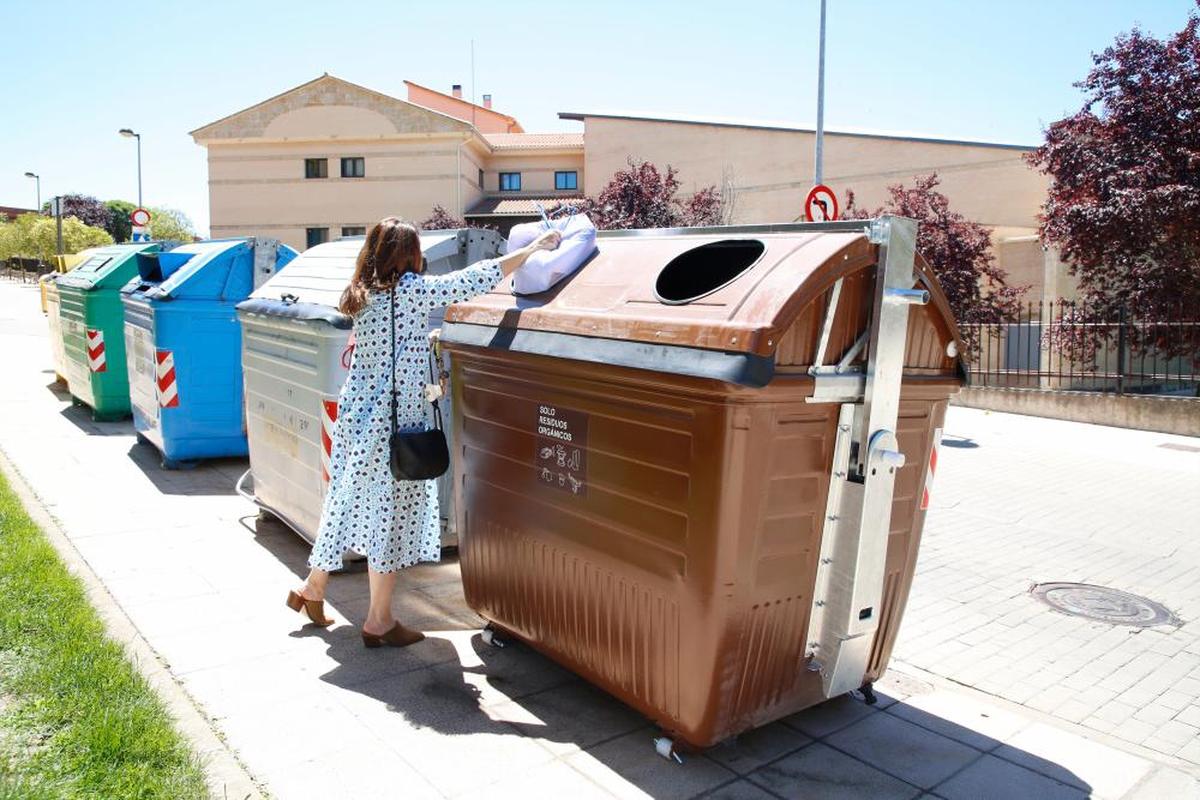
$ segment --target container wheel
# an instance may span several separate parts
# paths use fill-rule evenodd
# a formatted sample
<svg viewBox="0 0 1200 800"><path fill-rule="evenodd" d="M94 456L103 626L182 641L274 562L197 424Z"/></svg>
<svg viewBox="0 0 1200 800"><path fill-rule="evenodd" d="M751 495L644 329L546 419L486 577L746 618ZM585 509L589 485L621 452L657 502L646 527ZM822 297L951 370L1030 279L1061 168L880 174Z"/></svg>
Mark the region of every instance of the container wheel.
<svg viewBox="0 0 1200 800"><path fill-rule="evenodd" d="M660 736L653 740L654 747L657 754L666 759L679 764L683 764L683 759L676 749L674 740L666 736Z"/></svg>
<svg viewBox="0 0 1200 800"><path fill-rule="evenodd" d="M500 649L504 648L506 644L505 640L501 637L497 629L489 622L482 630L480 635L483 642L493 647Z"/></svg>
<svg viewBox="0 0 1200 800"><path fill-rule="evenodd" d="M264 509L259 509L257 516L257 521L261 523L279 523L282 521L273 513Z"/></svg>

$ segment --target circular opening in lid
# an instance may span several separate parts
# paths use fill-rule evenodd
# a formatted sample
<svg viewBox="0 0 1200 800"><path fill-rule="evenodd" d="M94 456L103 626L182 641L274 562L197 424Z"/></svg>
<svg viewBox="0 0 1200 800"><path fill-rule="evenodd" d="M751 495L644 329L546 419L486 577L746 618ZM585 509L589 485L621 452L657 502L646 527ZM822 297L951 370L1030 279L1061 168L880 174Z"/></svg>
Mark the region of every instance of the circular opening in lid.
<svg viewBox="0 0 1200 800"><path fill-rule="evenodd" d="M765 244L758 240L741 239L710 242L691 249L673 258L659 273L655 286L656 297L663 303L672 305L685 304L703 297L729 284L756 263L765 251Z"/></svg>

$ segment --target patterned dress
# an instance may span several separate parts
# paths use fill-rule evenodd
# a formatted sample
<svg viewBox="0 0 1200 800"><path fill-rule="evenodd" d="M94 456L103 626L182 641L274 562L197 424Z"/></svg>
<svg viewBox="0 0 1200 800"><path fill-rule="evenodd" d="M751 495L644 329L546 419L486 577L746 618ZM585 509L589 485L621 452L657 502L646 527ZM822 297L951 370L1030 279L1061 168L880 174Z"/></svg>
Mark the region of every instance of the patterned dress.
<svg viewBox="0 0 1200 800"><path fill-rule="evenodd" d="M390 473L389 458L391 372L389 323L391 316L389 292L376 292L354 320L355 347L348 378L341 391L331 453L329 487L325 497L318 534L309 561L310 567L328 571L341 569L343 553L349 549L367 557L369 568L384 573L440 558L440 519L435 481L395 481ZM433 426L432 409L424 397L430 351L427 335L428 316L434 309L469 299L493 289L503 276L497 261L485 260L459 271L441 276L403 275L396 286L396 350L394 356L396 375L398 424L401 430L422 430Z"/></svg>

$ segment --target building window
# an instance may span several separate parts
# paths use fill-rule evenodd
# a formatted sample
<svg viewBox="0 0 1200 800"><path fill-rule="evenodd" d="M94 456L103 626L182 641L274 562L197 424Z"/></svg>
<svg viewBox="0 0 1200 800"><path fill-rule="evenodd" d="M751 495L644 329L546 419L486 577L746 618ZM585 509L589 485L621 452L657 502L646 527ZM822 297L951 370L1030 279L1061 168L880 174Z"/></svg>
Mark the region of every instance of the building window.
<svg viewBox="0 0 1200 800"><path fill-rule="evenodd" d="M521 191L521 174L518 172L501 172L499 175L499 191Z"/></svg>
<svg viewBox="0 0 1200 800"><path fill-rule="evenodd" d="M365 159L361 157L348 157L341 159L341 177L346 178L360 178L365 176Z"/></svg>
<svg viewBox="0 0 1200 800"><path fill-rule="evenodd" d="M310 248L329 241L329 228L324 227L306 228L306 247Z"/></svg>
<svg viewBox="0 0 1200 800"><path fill-rule="evenodd" d="M484 186L484 171L481 167L478 172L477 186L482 190Z"/></svg>
<svg viewBox="0 0 1200 800"><path fill-rule="evenodd" d="M555 171L555 190L578 190L577 171Z"/></svg>
<svg viewBox="0 0 1200 800"><path fill-rule="evenodd" d="M343 226L341 229L341 236L345 237L366 236L366 228L362 226Z"/></svg>
<svg viewBox="0 0 1200 800"><path fill-rule="evenodd" d="M328 178L328 159L324 158L310 158L305 160L305 179Z"/></svg>

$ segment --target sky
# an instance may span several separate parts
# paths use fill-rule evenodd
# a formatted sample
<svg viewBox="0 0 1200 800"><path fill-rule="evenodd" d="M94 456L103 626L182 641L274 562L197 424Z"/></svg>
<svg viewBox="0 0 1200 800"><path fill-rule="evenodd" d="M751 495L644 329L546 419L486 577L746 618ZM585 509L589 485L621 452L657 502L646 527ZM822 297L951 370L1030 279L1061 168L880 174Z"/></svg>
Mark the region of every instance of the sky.
<svg viewBox="0 0 1200 800"><path fill-rule="evenodd" d="M125 126L142 134L143 203L182 209L204 235L208 231L206 153L187 132L326 73L404 99L404 78L442 90L461 82L468 97L491 93L497 109L517 117L527 131L580 131L583 123L558 120L558 111L621 111L777 121L812 127L815 121L819 0L555 2L324 2L259 0L117 4L78 0L0 0L0 68L5 79L0 145L0 205L32 207L36 184L24 172L40 173L42 200L61 192L137 201L136 143L116 133ZM828 0L825 122L827 129L854 128L1035 145L1047 124L1079 109L1083 100L1072 84L1087 75L1092 56L1135 25L1161 38L1182 28L1197 0Z"/></svg>

